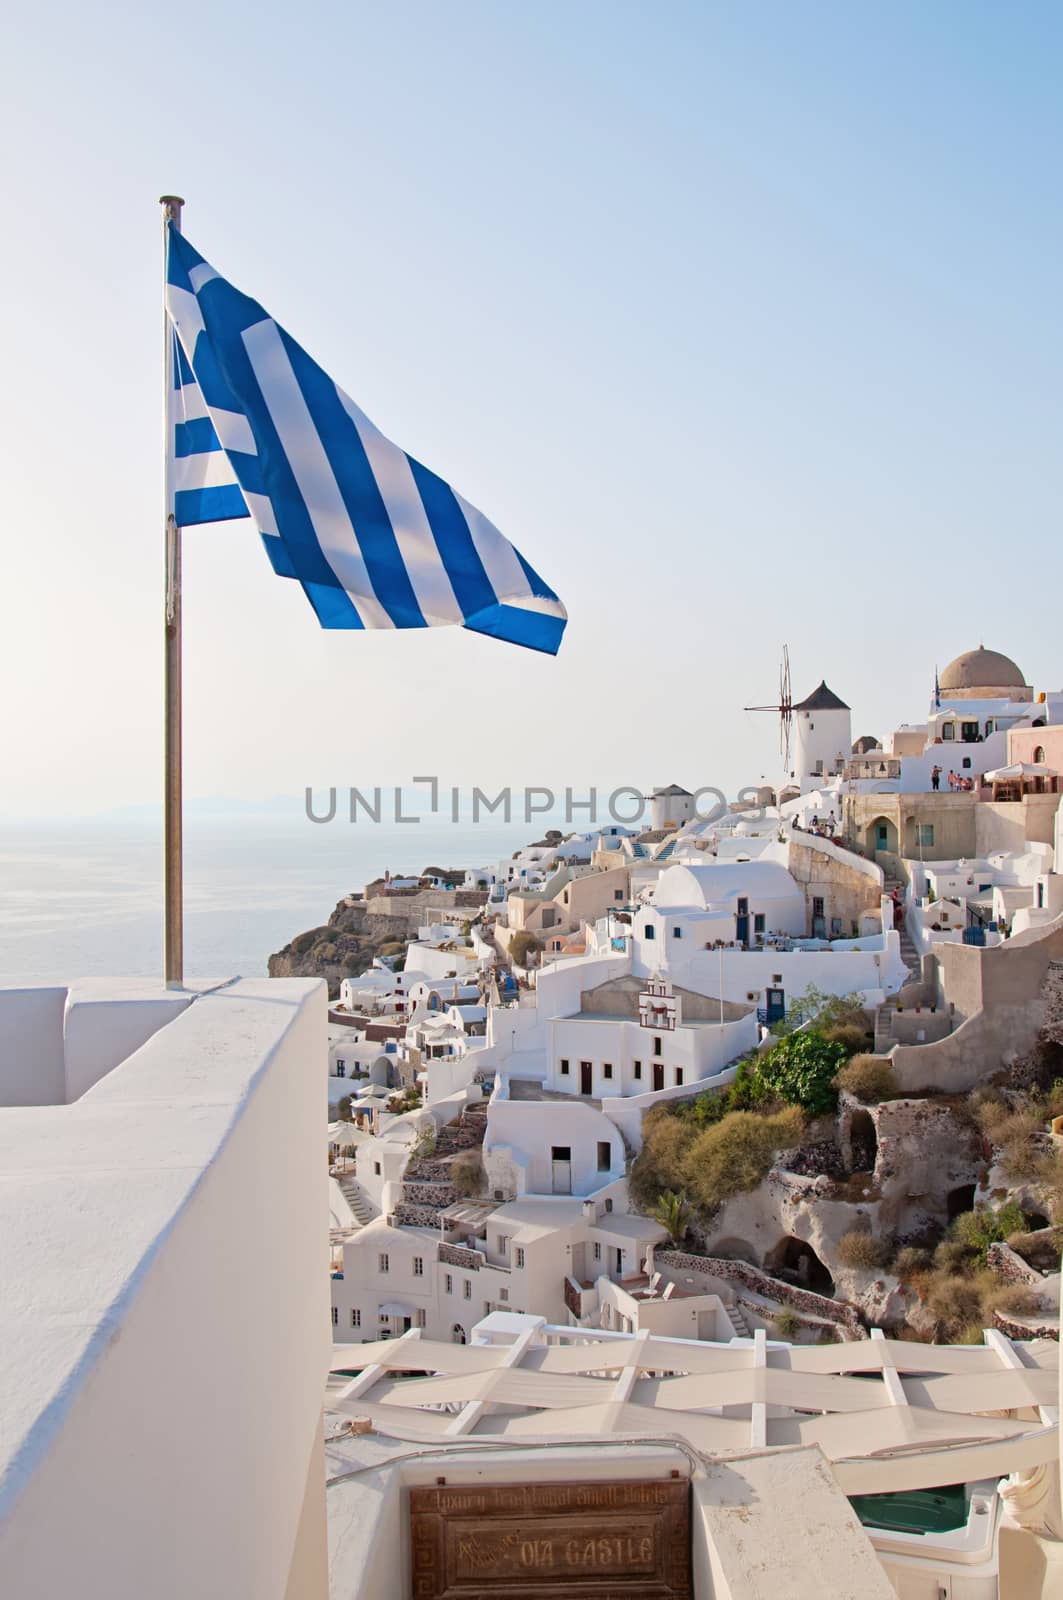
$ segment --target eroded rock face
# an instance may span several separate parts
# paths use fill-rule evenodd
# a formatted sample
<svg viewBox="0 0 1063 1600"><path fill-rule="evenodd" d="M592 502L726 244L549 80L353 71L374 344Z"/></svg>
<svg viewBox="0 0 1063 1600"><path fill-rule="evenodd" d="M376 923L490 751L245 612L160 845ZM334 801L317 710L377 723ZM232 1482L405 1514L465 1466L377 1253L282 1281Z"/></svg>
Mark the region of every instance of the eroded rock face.
<svg viewBox="0 0 1063 1600"><path fill-rule="evenodd" d="M890 1325L905 1321L911 1301L896 1278L884 1271L847 1268L838 1259L839 1240L852 1231L866 1232L888 1242L942 1229L956 1211L969 1209L986 1163L981 1135L966 1114L964 1102L944 1099L903 1099L867 1107L845 1095L839 1112L837 1141L823 1140L781 1157L766 1179L753 1192L735 1197L719 1210L704 1238L708 1253L742 1254L768 1271L793 1275L826 1274L837 1296L858 1305L873 1324ZM819 1155L826 1171L814 1172Z"/></svg>

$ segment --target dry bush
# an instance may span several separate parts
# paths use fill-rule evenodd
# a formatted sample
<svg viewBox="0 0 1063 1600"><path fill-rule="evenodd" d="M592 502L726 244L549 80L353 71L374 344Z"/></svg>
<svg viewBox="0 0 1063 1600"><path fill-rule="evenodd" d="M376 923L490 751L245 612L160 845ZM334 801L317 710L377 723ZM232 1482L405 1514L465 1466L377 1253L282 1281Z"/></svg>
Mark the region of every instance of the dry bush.
<svg viewBox="0 0 1063 1600"><path fill-rule="evenodd" d="M1006 1242L1034 1267L1042 1271L1054 1272L1059 1270L1060 1258L1063 1253L1063 1228L1056 1227L1042 1231L1028 1232L1022 1231L1011 1234Z"/></svg>
<svg viewBox="0 0 1063 1600"><path fill-rule="evenodd" d="M869 1031L860 1024L851 1022L841 1022L822 1028L823 1037L828 1041L841 1044L851 1056L866 1050L869 1038Z"/></svg>
<svg viewBox="0 0 1063 1600"><path fill-rule="evenodd" d="M663 1191L683 1189L686 1157L698 1134L697 1123L675 1117L663 1106L649 1112L644 1119L642 1128L643 1142L642 1148L630 1171L629 1180L632 1197L642 1210L649 1211Z"/></svg>
<svg viewBox="0 0 1063 1600"><path fill-rule="evenodd" d="M978 1277L955 1275L944 1270L932 1275L927 1287L925 1303L936 1324L936 1337L945 1342L973 1342L959 1337L974 1325L982 1328L984 1286Z"/></svg>
<svg viewBox="0 0 1063 1600"><path fill-rule="evenodd" d="M854 1055L837 1075L835 1081L838 1089L846 1091L865 1103L876 1103L882 1100L894 1097L900 1092L894 1071L887 1058L866 1053Z"/></svg>
<svg viewBox="0 0 1063 1600"><path fill-rule="evenodd" d="M733 1196L754 1189L768 1173L778 1152L799 1144L804 1125L803 1115L797 1107L792 1106L772 1115L764 1116L742 1111L729 1113L721 1122L698 1133L686 1153L681 1186L700 1208L711 1211Z"/></svg>
<svg viewBox="0 0 1063 1600"><path fill-rule="evenodd" d="M865 1232L853 1230L839 1238L835 1253L838 1261L845 1267L856 1270L875 1271L884 1267L890 1256L890 1249L883 1241Z"/></svg>
<svg viewBox="0 0 1063 1600"><path fill-rule="evenodd" d="M984 1301L986 1311L990 1314L995 1310L1022 1316L1034 1316L1043 1310L1043 1298L1033 1286L1017 1285L1003 1285L987 1292Z"/></svg>
<svg viewBox="0 0 1063 1600"><path fill-rule="evenodd" d="M486 1181L486 1177L479 1149L469 1149L458 1152L449 1163L450 1180L459 1198L473 1198L481 1193Z"/></svg>
<svg viewBox="0 0 1063 1600"><path fill-rule="evenodd" d="M943 1240L933 1251L933 1264L936 1272L948 1274L961 1272L970 1267L973 1257L971 1249L961 1240L953 1238Z"/></svg>
<svg viewBox="0 0 1063 1600"><path fill-rule="evenodd" d="M906 1246L898 1252L893 1265L893 1270L896 1276L905 1282L909 1282L918 1276L929 1272L933 1265L933 1255L929 1250L914 1246Z"/></svg>

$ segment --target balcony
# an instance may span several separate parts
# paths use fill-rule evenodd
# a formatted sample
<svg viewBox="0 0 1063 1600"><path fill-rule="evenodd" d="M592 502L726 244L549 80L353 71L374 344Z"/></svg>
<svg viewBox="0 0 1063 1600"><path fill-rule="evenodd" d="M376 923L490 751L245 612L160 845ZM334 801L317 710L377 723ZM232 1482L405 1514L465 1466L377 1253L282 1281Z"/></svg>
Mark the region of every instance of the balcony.
<svg viewBox="0 0 1063 1600"><path fill-rule="evenodd" d="M458 1245L442 1242L438 1246L438 1259L440 1263L479 1271L480 1267L486 1264L483 1254L473 1249Z"/></svg>

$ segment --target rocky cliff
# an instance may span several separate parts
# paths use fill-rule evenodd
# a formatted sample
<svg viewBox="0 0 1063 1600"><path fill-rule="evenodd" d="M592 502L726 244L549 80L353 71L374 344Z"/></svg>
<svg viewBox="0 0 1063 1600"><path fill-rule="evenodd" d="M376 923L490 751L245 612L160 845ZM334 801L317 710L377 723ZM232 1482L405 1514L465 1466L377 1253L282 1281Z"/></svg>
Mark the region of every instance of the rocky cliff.
<svg viewBox="0 0 1063 1600"><path fill-rule="evenodd" d="M389 915L369 910L365 902L347 898L338 903L325 925L300 933L280 951L269 957L268 969L270 977L319 976L327 979L330 998L336 998L343 978L357 975L367 970L377 956L402 954L409 937L409 920L406 914Z"/></svg>

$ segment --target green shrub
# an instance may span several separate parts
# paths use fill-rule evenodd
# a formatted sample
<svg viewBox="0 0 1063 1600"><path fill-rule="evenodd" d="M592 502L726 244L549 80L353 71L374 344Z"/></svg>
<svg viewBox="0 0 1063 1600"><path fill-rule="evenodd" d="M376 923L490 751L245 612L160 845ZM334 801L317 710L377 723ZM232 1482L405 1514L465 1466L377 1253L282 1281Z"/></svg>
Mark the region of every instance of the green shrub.
<svg viewBox="0 0 1063 1600"><path fill-rule="evenodd" d="M687 1149L683 1166L686 1190L701 1208L712 1211L736 1194L747 1192L758 1185L770 1169L777 1153L799 1143L805 1120L797 1107L789 1107L779 1113L765 1116L743 1111L729 1113L721 1122L698 1133Z"/></svg>
<svg viewBox="0 0 1063 1600"><path fill-rule="evenodd" d="M777 1338L789 1341L794 1340L802 1327L801 1319L791 1307L784 1306L772 1317L772 1329Z"/></svg>
<svg viewBox="0 0 1063 1600"><path fill-rule="evenodd" d="M986 1208L961 1214L954 1221L950 1229L950 1240L961 1245L980 1264L985 1265L989 1244L1005 1240L1026 1227L1026 1216L1015 1202L1009 1202L996 1211Z"/></svg>
<svg viewBox="0 0 1063 1600"><path fill-rule="evenodd" d="M843 1045L827 1040L816 1030L806 1030L786 1036L759 1060L757 1074L760 1084L771 1094L816 1116L833 1111L836 1105L835 1078L849 1056Z"/></svg>
<svg viewBox="0 0 1063 1600"><path fill-rule="evenodd" d="M876 1103L896 1096L899 1092L896 1077L891 1063L884 1057L865 1053L854 1055L839 1071L835 1080L836 1087L851 1094L864 1103Z"/></svg>
<svg viewBox="0 0 1063 1600"><path fill-rule="evenodd" d="M837 1260L844 1266L851 1269L869 1271L879 1270L884 1267L891 1254L889 1247L882 1241L865 1232L852 1230L839 1239L836 1251Z"/></svg>

